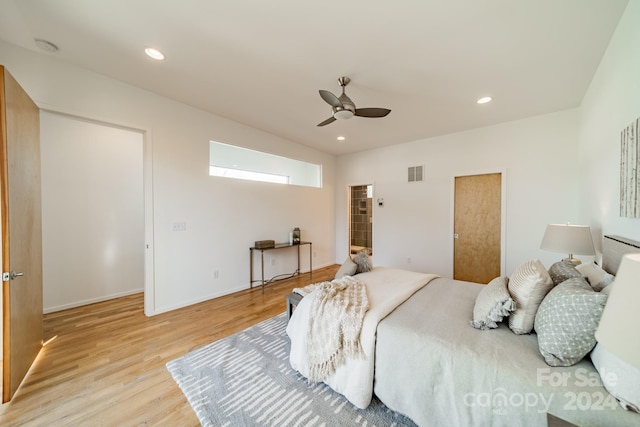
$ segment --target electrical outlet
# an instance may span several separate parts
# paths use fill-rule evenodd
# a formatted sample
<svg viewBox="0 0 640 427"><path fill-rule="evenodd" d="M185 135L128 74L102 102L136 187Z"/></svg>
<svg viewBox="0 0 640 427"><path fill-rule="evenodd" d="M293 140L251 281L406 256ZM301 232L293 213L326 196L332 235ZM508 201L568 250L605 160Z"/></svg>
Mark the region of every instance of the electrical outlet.
<svg viewBox="0 0 640 427"><path fill-rule="evenodd" d="M410 257L407 257L406 259L406 263L409 264L411 264L412 261Z"/></svg>
<svg viewBox="0 0 640 427"><path fill-rule="evenodd" d="M214 279L218 279L219 277L219 269L218 271L217 269L213 271L213 277Z"/></svg>
<svg viewBox="0 0 640 427"><path fill-rule="evenodd" d="M172 227L172 231L186 231L186 222L173 222Z"/></svg>

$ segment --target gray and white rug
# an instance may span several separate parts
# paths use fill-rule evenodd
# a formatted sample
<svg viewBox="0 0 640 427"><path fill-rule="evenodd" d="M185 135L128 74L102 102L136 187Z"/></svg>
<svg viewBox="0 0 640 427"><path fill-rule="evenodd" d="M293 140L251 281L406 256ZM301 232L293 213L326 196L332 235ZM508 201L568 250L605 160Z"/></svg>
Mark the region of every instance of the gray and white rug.
<svg viewBox="0 0 640 427"><path fill-rule="evenodd" d="M356 426L415 426L411 420L390 410L374 397L370 406L363 410L356 408L341 395L333 391L323 383L308 383L306 379L290 368L288 359L289 351L289 340L285 332L287 319L284 313L273 318L253 326L241 332L208 345L167 363L167 368L185 395L203 426Z"/></svg>

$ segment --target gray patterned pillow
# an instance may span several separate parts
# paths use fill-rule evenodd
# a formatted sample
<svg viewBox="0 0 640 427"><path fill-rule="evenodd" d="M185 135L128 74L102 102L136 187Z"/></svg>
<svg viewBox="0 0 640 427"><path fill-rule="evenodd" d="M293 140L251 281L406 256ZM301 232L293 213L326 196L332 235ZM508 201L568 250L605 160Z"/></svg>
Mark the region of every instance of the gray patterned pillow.
<svg viewBox="0 0 640 427"><path fill-rule="evenodd" d="M476 299L473 314L473 320L469 322L473 328L484 330L498 328L497 322L500 322L515 309L515 304L508 291L507 286L509 278L505 277L497 277L490 282L481 290Z"/></svg>
<svg viewBox="0 0 640 427"><path fill-rule="evenodd" d="M570 366L579 362L597 343L594 335L608 296L594 291L583 278L573 278L565 281L552 289L544 299L540 305L535 318L535 330L538 336L539 349L547 364L551 366Z"/></svg>
<svg viewBox="0 0 640 427"><path fill-rule="evenodd" d="M553 281L554 285L558 285L568 279L577 277L579 278L584 276L576 269L574 264L569 261L563 261L565 260L554 263L549 270L549 274Z"/></svg>

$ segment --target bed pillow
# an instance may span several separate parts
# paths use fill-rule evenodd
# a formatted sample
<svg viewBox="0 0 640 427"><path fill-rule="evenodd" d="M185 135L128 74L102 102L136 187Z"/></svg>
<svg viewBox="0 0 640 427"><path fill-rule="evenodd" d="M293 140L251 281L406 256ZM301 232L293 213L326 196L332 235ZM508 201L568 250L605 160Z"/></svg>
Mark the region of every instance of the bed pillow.
<svg viewBox="0 0 640 427"><path fill-rule="evenodd" d="M579 362L592 350L596 343L595 333L608 296L594 291L584 278L572 278L560 284L551 290L541 303L535 319L535 330L538 336L539 349L547 364L551 366L570 366Z"/></svg>
<svg viewBox="0 0 640 427"><path fill-rule="evenodd" d="M593 262L589 263L581 264L576 267L576 268L579 273L587 277L589 283L594 290L599 292L608 285L613 282L614 276L608 273L599 266Z"/></svg>
<svg viewBox="0 0 640 427"><path fill-rule="evenodd" d="M624 361L608 351L602 344L598 342L591 353L591 359L594 366L601 376L602 383L609 393L619 400L622 407L628 410L633 410L640 413L640 389L637 384L640 384L640 370Z"/></svg>
<svg viewBox="0 0 640 427"><path fill-rule="evenodd" d="M373 267L372 266L371 260L367 252L363 251L359 251L354 257L353 262L357 265L356 274L371 271Z"/></svg>
<svg viewBox="0 0 640 427"><path fill-rule="evenodd" d="M339 279L345 276L353 276L356 272L357 266L350 257L347 257L347 258L336 273L335 278L335 279Z"/></svg>
<svg viewBox="0 0 640 427"><path fill-rule="evenodd" d="M555 263L551 266L548 272L554 284L557 285L563 282L568 279L577 277L579 278L584 276L580 273L572 262L567 260L563 260Z"/></svg>
<svg viewBox="0 0 640 427"><path fill-rule="evenodd" d="M492 329L498 327L497 323L502 321L504 317L508 316L515 308L515 304L508 291L507 285L509 279L506 277L496 277L481 290L476 299L473 314L473 320L469 323L474 328L482 330Z"/></svg>
<svg viewBox="0 0 640 427"><path fill-rule="evenodd" d="M546 269L538 259L534 259L521 265L515 270L510 279L508 285L509 292L516 304L516 308L509 317L509 327L515 334L525 334L529 333L533 330L534 320L538 307L547 293L553 288L553 282Z"/></svg>
<svg viewBox="0 0 640 427"><path fill-rule="evenodd" d="M609 295L613 287L613 283L611 283L603 288L600 292L602 294Z"/></svg>

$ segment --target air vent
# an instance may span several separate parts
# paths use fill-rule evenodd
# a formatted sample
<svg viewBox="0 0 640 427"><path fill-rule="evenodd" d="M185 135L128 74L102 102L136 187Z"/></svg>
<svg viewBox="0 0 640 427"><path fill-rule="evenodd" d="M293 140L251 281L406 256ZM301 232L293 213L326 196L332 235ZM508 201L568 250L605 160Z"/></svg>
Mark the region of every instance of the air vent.
<svg viewBox="0 0 640 427"><path fill-rule="evenodd" d="M408 182L422 182L423 180L423 166L413 166L408 168Z"/></svg>

